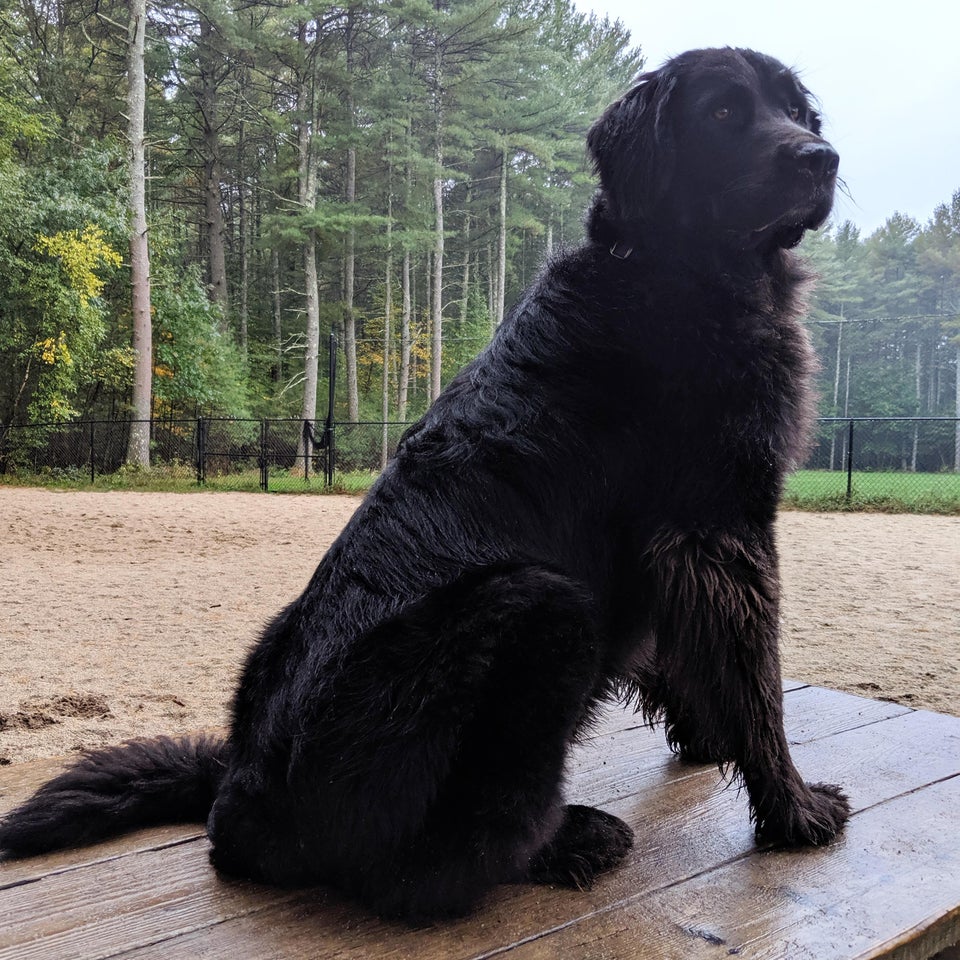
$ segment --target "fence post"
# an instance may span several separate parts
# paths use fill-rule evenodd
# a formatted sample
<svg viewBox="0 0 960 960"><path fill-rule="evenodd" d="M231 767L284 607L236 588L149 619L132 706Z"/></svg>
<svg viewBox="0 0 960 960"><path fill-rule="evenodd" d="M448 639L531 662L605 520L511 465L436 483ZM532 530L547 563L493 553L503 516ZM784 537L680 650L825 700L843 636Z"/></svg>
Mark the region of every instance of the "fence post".
<svg viewBox="0 0 960 960"><path fill-rule="evenodd" d="M205 458L206 454L205 447L205 434L204 421L201 415L197 421L197 482L199 486L205 483Z"/></svg>
<svg viewBox="0 0 960 960"><path fill-rule="evenodd" d="M309 480L309 466L312 453L312 432L310 428L310 420L303 419L302 433L304 457L304 478L305 482Z"/></svg>
<svg viewBox="0 0 960 960"><path fill-rule="evenodd" d="M265 492L268 490L269 474L267 459L267 443L269 424L268 420L265 418L261 420L260 443L260 489Z"/></svg>
<svg viewBox="0 0 960 960"><path fill-rule="evenodd" d="M95 480L95 474L94 451L95 450L94 435L95 422L91 419L89 426L89 443L90 465L90 481L92 485Z"/></svg>
<svg viewBox="0 0 960 960"><path fill-rule="evenodd" d="M854 429L854 420L850 419L848 427L847 462L847 482L846 499L848 504L852 498L853 451Z"/></svg>
<svg viewBox="0 0 960 960"><path fill-rule="evenodd" d="M325 475L325 486L332 487L335 465L334 414L336 379L337 351L338 342L335 334L331 333L329 337L328 356L328 408L324 431L324 443L327 453Z"/></svg>

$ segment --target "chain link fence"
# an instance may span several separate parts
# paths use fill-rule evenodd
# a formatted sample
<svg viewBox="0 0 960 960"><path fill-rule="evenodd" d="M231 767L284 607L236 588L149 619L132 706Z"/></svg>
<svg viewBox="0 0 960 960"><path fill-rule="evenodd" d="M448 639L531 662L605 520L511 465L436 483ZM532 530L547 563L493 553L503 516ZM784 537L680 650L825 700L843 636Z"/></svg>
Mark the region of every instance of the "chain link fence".
<svg viewBox="0 0 960 960"><path fill-rule="evenodd" d="M355 485L365 486L393 454L407 423L333 423L295 419L249 419L201 418L150 421L150 485L156 487L169 480L171 487L190 482L209 487L238 490L302 490L347 482L356 474ZM25 479L32 477L82 484L114 477L120 486L136 471L124 466L132 421L89 421L0 426L0 474Z"/></svg>
<svg viewBox="0 0 960 960"><path fill-rule="evenodd" d="M812 451L804 465L789 478L785 498L787 505L812 508L879 509L914 510L918 512L960 513L960 419L956 418L822 418L818 420Z"/></svg>
<svg viewBox="0 0 960 960"><path fill-rule="evenodd" d="M151 487L192 483L210 488L250 490L364 489L394 451L407 423L305 421L297 419L202 419L151 420ZM802 508L891 509L960 513L960 420L953 418L825 418L818 421L814 447L807 463L788 479L785 504ZM71 423L0 426L0 474L27 479L37 477L79 484L129 480L130 469L124 466L130 429L130 421L81 421Z"/></svg>

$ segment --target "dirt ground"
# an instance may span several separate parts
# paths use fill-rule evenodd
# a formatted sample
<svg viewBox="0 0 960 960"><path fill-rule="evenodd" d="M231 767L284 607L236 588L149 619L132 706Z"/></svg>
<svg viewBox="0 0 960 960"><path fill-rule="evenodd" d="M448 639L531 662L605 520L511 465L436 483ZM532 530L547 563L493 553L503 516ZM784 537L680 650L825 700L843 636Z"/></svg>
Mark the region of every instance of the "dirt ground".
<svg viewBox="0 0 960 960"><path fill-rule="evenodd" d="M356 507L357 498L244 494L80 493L6 487L0 495L0 764L56 755L133 736L190 731L226 723L226 707L242 658L264 622L302 589L320 557ZM792 678L960 716L960 518L787 513L779 521L784 589L784 674Z"/></svg>

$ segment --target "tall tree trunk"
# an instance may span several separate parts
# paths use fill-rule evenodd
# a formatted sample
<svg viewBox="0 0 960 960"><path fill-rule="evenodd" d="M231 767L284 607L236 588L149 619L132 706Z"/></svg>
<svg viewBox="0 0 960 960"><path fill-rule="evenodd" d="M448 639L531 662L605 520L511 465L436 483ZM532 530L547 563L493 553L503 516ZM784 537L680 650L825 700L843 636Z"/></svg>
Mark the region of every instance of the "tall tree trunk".
<svg viewBox="0 0 960 960"><path fill-rule="evenodd" d="M129 154L129 197L131 220L130 243L133 329L132 344L135 358L134 362L132 400L132 420L126 459L127 463L147 469L150 465L150 422L152 403L152 326L150 304L150 270L146 211L145 148L144 127L145 105L145 84L144 61L146 17L146 0L130 0L128 58L128 84L127 99Z"/></svg>
<svg viewBox="0 0 960 960"><path fill-rule="evenodd" d="M356 332L356 323L354 309L355 283L355 247L356 233L355 228L352 224L347 232L344 266L344 304L343 315L348 413L348 419L352 422L359 421L359 405ZM346 41L347 83L347 102L348 120L351 137L354 129L353 62L353 11L349 10L347 20ZM356 196L356 149L351 141L347 149L345 194L348 207L353 208Z"/></svg>
<svg viewBox="0 0 960 960"><path fill-rule="evenodd" d="M304 263L306 319L304 374L304 390L301 419L311 422L305 437L301 437L301 454L306 458L312 457L312 443L310 430L316 417L318 382L319 336L319 306L318 275L316 257L316 240L315 231L310 230L304 248Z"/></svg>
<svg viewBox="0 0 960 960"><path fill-rule="evenodd" d="M392 276L393 262L392 239L392 193L388 198L387 239L387 249L385 275L385 288L382 383L381 410L382 429L381 444L381 471L386 467L389 450L389 436L387 423L389 418L389 401L390 379L389 374L391 335L392 303Z"/></svg>
<svg viewBox="0 0 960 960"><path fill-rule="evenodd" d="M315 230L311 229L307 234L303 249L304 265L306 322L304 370L304 388L301 418L309 424L302 433L298 445L298 456L304 468L312 455L312 424L316 417L319 347L319 298ZM318 163L313 142L314 104L309 72L306 68L301 78L297 96L299 165L298 172L299 205L308 211L316 210ZM298 37L306 59L307 24L301 23Z"/></svg>
<svg viewBox="0 0 960 960"><path fill-rule="evenodd" d="M344 266L344 306L343 310L344 346L346 361L346 378L348 413L348 419L353 422L359 421L359 402L356 333L356 324L354 308L355 288L355 230L352 225L347 233ZM349 206L355 204L356 152L352 145L347 152L346 187L346 199Z"/></svg>
<svg viewBox="0 0 960 960"><path fill-rule="evenodd" d="M844 304L841 304L837 341L833 398L833 416L837 416L838 408L841 367L841 356L844 316ZM830 471L835 470L835 461L837 430L836 425L831 436L830 461Z"/></svg>
<svg viewBox="0 0 960 960"><path fill-rule="evenodd" d="M915 385L916 395L916 416L920 416L922 411L922 396L921 392L922 384L922 367L921 360L922 356L921 343L919 339L916 345ZM916 421L914 424L911 455L910 472L916 472L919 441L919 425Z"/></svg>
<svg viewBox="0 0 960 960"><path fill-rule="evenodd" d="M507 152L504 148L501 159L499 206L499 238L498 261L498 279L496 293L496 311L495 322L498 327L504 319L505 293L506 253L507 172Z"/></svg>
<svg viewBox="0 0 960 960"><path fill-rule="evenodd" d="M433 193L435 213L435 235L433 273L433 288L431 310L431 360L428 399L432 402L440 394L442 363L442 304L444 245L443 168L444 159L443 146L444 123L442 57L439 43L435 53L435 86L434 97L435 125L435 162L436 166L433 184Z"/></svg>
<svg viewBox="0 0 960 960"><path fill-rule="evenodd" d="M471 228L470 203L471 199L471 187L469 183L466 192L465 212L463 233L464 247L464 256L463 275L461 287L461 336L463 336L467 328L470 282L471 254L470 244Z"/></svg>
<svg viewBox="0 0 960 960"><path fill-rule="evenodd" d="M409 250L405 248L403 257L402 272L402 304L400 350L400 359L398 375L398 419L403 423L407 417L408 395L411 361L411 255Z"/></svg>
<svg viewBox="0 0 960 960"><path fill-rule="evenodd" d="M240 263L240 279L239 322L240 344L244 359L247 357L249 336L248 327L249 258L249 238L250 234L249 215L249 205L243 159L245 155L245 124L241 121L238 137L238 187L239 223L238 240Z"/></svg>
<svg viewBox="0 0 960 960"><path fill-rule="evenodd" d="M274 382L278 383L282 381L283 373L282 317L282 306L280 284L281 280L279 254L274 245L271 254L271 265L273 316L273 333L275 356L275 365Z"/></svg>
<svg viewBox="0 0 960 960"><path fill-rule="evenodd" d="M497 286L496 275L496 267L493 259L491 243L487 242L486 248L487 284L488 316L490 321L491 335L496 328L496 290Z"/></svg>
<svg viewBox="0 0 960 960"><path fill-rule="evenodd" d="M954 468L955 472L960 473L960 342L958 342L956 352L955 375L955 413L957 420L955 431L955 449Z"/></svg>
<svg viewBox="0 0 960 960"><path fill-rule="evenodd" d="M214 75L216 58L211 43L213 28L208 18L200 16L200 29L201 114L203 127L204 166L205 238L207 244L209 293L211 301L220 305L225 314L228 309L228 296L226 267L224 218L221 202L221 167L218 122L217 88Z"/></svg>
<svg viewBox="0 0 960 960"><path fill-rule="evenodd" d="M406 421L407 415L409 383L411 372L411 324L412 320L411 261L411 254L407 240L404 244L401 279L402 291L402 303L400 341L400 358L398 372L398 419L402 422ZM411 207L412 181L412 164L408 158L405 163L404 184L404 210L407 215ZM408 115L405 133L407 156L412 153L411 120Z"/></svg>
<svg viewBox="0 0 960 960"><path fill-rule="evenodd" d="M437 175L433 182L435 213L435 243L434 247L431 304L431 357L429 398L431 402L439 395L441 387L442 353L442 294L444 249L443 179ZM437 162L442 164L442 152L438 147Z"/></svg>

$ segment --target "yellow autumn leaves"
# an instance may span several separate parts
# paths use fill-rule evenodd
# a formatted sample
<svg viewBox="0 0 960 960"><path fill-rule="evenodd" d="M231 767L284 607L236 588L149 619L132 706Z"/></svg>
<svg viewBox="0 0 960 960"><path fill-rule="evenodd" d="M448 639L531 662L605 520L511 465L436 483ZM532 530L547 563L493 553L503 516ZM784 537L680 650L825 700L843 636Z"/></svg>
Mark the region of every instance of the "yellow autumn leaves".
<svg viewBox="0 0 960 960"><path fill-rule="evenodd" d="M50 337L38 342L35 346L38 351L40 360L48 365L52 365L58 362L72 363L72 358L66 343L66 334L62 329L56 338Z"/></svg>
<svg viewBox="0 0 960 960"><path fill-rule="evenodd" d="M103 231L96 225L88 224L82 232L77 230L61 231L51 236L39 235L35 245L36 250L58 258L72 288L77 294L83 306L88 305L89 301L102 293L105 282L97 273L97 269L106 266L119 267L122 262L121 256L104 238Z"/></svg>
<svg viewBox="0 0 960 960"><path fill-rule="evenodd" d="M89 224L82 230L61 231L51 236L40 235L33 246L35 250L58 259L72 289L80 301L81 310L87 308L92 300L102 293L106 282L96 272L104 267L119 267L122 262L121 256L105 239L102 229L95 225ZM67 342L67 334L61 329L56 337L48 337L35 343L34 348L39 359L44 363L51 366L59 363L70 365L73 361Z"/></svg>

